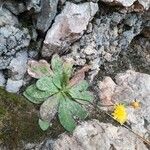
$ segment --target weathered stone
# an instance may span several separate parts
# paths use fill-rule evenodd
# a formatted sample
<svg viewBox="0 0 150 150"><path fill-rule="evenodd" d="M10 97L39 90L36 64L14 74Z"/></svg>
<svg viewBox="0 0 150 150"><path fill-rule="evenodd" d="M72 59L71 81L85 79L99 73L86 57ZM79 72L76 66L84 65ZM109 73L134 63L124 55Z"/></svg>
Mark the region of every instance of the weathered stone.
<svg viewBox="0 0 150 150"><path fill-rule="evenodd" d="M69 49L72 52L67 55L63 56L66 58L73 58L75 62L75 65L77 65L81 66L88 62L91 66L91 71L89 74L89 78L91 82L97 74L100 69L101 65L102 65L106 62L110 62L110 63L118 59L118 56L121 51L126 51L134 37L140 33L146 21L142 18L141 14L131 13L123 13L125 14L118 12L108 12L101 15L95 17L95 21L93 24L93 28L91 33L85 34L81 37L80 41L74 43ZM107 10L103 10L103 8L101 5L100 10L105 11ZM110 68L107 69L110 70Z"/></svg>
<svg viewBox="0 0 150 150"><path fill-rule="evenodd" d="M27 66L27 62L28 56L27 51L21 51L23 52L18 52L16 55L11 61L8 67L10 74L11 79L16 80L18 80L23 79L24 75L26 72Z"/></svg>
<svg viewBox="0 0 150 150"><path fill-rule="evenodd" d="M2 8L0 8L0 27L7 25L14 25L18 24L18 20L17 19L9 10Z"/></svg>
<svg viewBox="0 0 150 150"><path fill-rule="evenodd" d="M106 77L101 83L100 81L99 87L100 91L99 92L99 96L102 103L105 104L125 103L129 104L135 100L136 98L141 104L141 108L136 110L130 106L127 107L128 113L128 120L130 124L132 129L136 132L140 134L141 136L145 136L149 135L149 131L147 127L148 126L150 125L150 115L149 117L150 111L150 75L137 72L135 72L130 70L126 72L118 74L115 78L115 83L110 77Z"/></svg>
<svg viewBox="0 0 150 150"><path fill-rule="evenodd" d="M71 44L80 38L83 34L86 29L89 22L93 17L98 10L98 5L95 3L89 2L91 3L86 3L78 4L78 5L68 2L67 1L66 5L61 13L61 14L56 17L55 22L51 28L48 32L44 41L44 45L42 51L42 55L46 57L48 57L54 52L64 50L68 48L70 44Z"/></svg>
<svg viewBox="0 0 150 150"><path fill-rule="evenodd" d="M5 85L6 81L6 80L2 71L0 71L0 86L4 87L3 86Z"/></svg>
<svg viewBox="0 0 150 150"><path fill-rule="evenodd" d="M145 10L148 10L150 6L150 1L148 0L102 0L103 2L110 3L112 5L121 5L125 7L129 7L133 5L135 4L133 3L138 2L134 5L138 5L140 6L135 6L140 8L141 5Z"/></svg>
<svg viewBox="0 0 150 150"><path fill-rule="evenodd" d="M137 149L148 150L148 149L141 140L141 139L138 138L132 133L125 128L121 127L116 127L111 124L101 123L100 122L96 120L91 120L93 121L85 122L83 123L76 128L72 136L66 135L68 134L63 134L54 142L53 146L53 150L98 150L108 150L112 149L119 150L128 150L126 149L132 150Z"/></svg>
<svg viewBox="0 0 150 150"><path fill-rule="evenodd" d="M57 12L57 10L58 0L44 0L44 1L42 0L41 3L41 10L39 14L38 12L37 19L37 29L43 31L41 32L46 32L49 28L50 27L53 20Z"/></svg>
<svg viewBox="0 0 150 150"><path fill-rule="evenodd" d="M23 48L27 48L25 47L29 46L30 41L30 37L27 29L23 28L21 31L19 28L12 26L7 25L5 26L0 28L0 69L6 69L8 66L11 60L17 51L19 51Z"/></svg>
<svg viewBox="0 0 150 150"><path fill-rule="evenodd" d="M17 80L8 79L7 81L6 88L7 91L12 93L16 93L19 92L19 91L23 84L23 80L19 80L15 81Z"/></svg>
<svg viewBox="0 0 150 150"><path fill-rule="evenodd" d="M41 10L41 0L28 0L30 1L26 1L27 9L27 10L31 10L33 8L36 13L39 13Z"/></svg>
<svg viewBox="0 0 150 150"><path fill-rule="evenodd" d="M26 8L23 2L19 1L13 1L13 2L10 0L5 0L7 1L3 2L2 7L7 9L12 13L16 15L18 15L23 12L26 11Z"/></svg>

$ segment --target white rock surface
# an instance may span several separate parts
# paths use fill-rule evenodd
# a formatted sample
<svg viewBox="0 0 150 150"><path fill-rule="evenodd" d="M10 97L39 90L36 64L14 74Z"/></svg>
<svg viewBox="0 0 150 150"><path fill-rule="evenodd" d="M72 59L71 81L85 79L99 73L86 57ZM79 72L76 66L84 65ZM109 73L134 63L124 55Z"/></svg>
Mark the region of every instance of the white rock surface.
<svg viewBox="0 0 150 150"><path fill-rule="evenodd" d="M117 102L130 104L132 102L136 99L141 103L141 108L137 109L135 109L131 106L127 106L128 116L128 121L130 124L133 130L138 133L142 136L146 136L145 139L149 134L150 136L150 132L148 127L150 124L150 75L133 71L129 70L127 72L118 74L115 78L115 82L109 77L107 77L101 82L99 84L100 93L99 94L101 102L105 104L114 104Z"/></svg>
<svg viewBox="0 0 150 150"><path fill-rule="evenodd" d="M23 51L18 53L17 52L16 57L13 58L9 66L8 67L9 70L11 74L11 79L15 80L19 80L23 78L25 73L26 73L27 65L28 56L27 51Z"/></svg>
<svg viewBox="0 0 150 150"><path fill-rule="evenodd" d="M17 93L19 91L23 84L23 80L14 81L10 79L7 80L6 90L9 92L13 93Z"/></svg>
<svg viewBox="0 0 150 150"><path fill-rule="evenodd" d="M23 78L25 73L26 73L27 66L27 62L28 56L27 51L22 51L20 52L19 52L15 55L17 56L13 58L9 66L8 67L9 70L11 75L11 79L15 80L19 80Z"/></svg>
<svg viewBox="0 0 150 150"><path fill-rule="evenodd" d="M88 2L80 4L76 4L68 2L67 1L63 11L62 10L61 14L56 17L55 22L48 32L44 41L44 44L42 52L43 56L47 57L49 56L54 52L63 50L69 47L69 45L79 39L83 34L86 29L89 22L91 20L98 10L98 4L96 3Z"/></svg>
<svg viewBox="0 0 150 150"><path fill-rule="evenodd" d="M138 138L132 133L125 128L121 127L116 127L111 124L101 123L100 122L96 120L94 120L87 122L83 123L75 129L72 136L70 136L66 134L62 134L59 139L55 141L53 145L53 150L136 150L134 149L141 150L148 150L141 140Z"/></svg>

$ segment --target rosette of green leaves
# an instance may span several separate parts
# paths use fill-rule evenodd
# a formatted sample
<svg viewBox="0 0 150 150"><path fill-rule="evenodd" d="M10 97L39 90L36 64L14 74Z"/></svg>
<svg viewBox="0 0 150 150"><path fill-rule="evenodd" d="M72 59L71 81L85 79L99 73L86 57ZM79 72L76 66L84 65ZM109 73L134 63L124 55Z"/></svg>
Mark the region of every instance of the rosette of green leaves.
<svg viewBox="0 0 150 150"><path fill-rule="evenodd" d="M85 80L82 80L77 83L79 84L70 85L69 82L70 79L72 74L72 64L70 63L63 62L58 55L53 55L51 62L51 69L49 68L41 69L37 68L33 71L38 70L38 74L39 74L39 70L47 70L49 71L43 74L40 73L40 77L36 82L35 84L29 86L24 93L24 95L27 99L33 103L38 104L42 104L40 108L40 115L39 124L41 128L41 129L46 130L49 126L51 123L51 121L57 113L61 124L68 131L73 131L77 124L77 121L82 120L83 120L87 117L88 113L85 108L84 105L85 102L90 102L94 99L93 98L92 94L88 91L87 92L88 84ZM36 73L37 72L34 72L34 77ZM49 65L45 65L46 68ZM31 71L30 74L32 74Z"/></svg>

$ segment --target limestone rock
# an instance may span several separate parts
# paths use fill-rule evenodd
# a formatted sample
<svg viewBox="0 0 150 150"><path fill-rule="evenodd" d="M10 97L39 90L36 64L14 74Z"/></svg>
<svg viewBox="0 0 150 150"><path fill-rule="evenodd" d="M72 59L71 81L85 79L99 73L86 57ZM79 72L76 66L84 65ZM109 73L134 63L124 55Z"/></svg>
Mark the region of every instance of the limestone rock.
<svg viewBox="0 0 150 150"><path fill-rule="evenodd" d="M150 111L150 75L133 71L130 70L126 72L118 74L115 78L115 83L110 77L106 77L103 81L99 83L99 89L100 89L99 93L100 99L102 103L106 104L107 102L115 104L116 102L121 103L129 104L135 100L136 98L141 104L141 108L137 109L135 109L131 106L129 106L127 107L128 115L128 121L130 124L133 130L138 133L142 136L146 136L146 138L149 134L149 130L148 127L150 124L150 115L149 117Z"/></svg>
<svg viewBox="0 0 150 150"><path fill-rule="evenodd" d="M46 32L51 25L52 22L57 12L57 10L58 0L44 0L44 1L42 0L41 3L41 10L39 14L38 12L37 19L37 29L43 31L41 32Z"/></svg>
<svg viewBox="0 0 150 150"><path fill-rule="evenodd" d="M13 93L15 93L19 92L19 91L23 84L23 80L16 80L18 81L9 79L7 80L6 89L7 91Z"/></svg>
<svg viewBox="0 0 150 150"><path fill-rule="evenodd" d="M150 6L150 1L148 0L101 0L104 2L109 3L113 5L121 5L125 7L129 7L133 5L135 4L133 3L137 2L138 3L134 5L137 5L139 5L135 7L140 7L141 6L146 10L148 10Z"/></svg>
<svg viewBox="0 0 150 150"><path fill-rule="evenodd" d="M18 20L9 10L2 8L0 8L0 27L7 25L14 25L18 24Z"/></svg>
<svg viewBox="0 0 150 150"><path fill-rule="evenodd" d="M46 37L44 41L44 45L42 51L42 55L46 57L48 57L54 52L55 52L67 49L69 46L71 44L80 38L83 34L86 29L89 22L91 20L98 10L98 6L97 3L93 3L91 2L89 3L75 4L68 2L67 2L65 6L63 12L62 10L61 14L56 17L55 22L51 28L47 33Z"/></svg>
<svg viewBox="0 0 150 150"><path fill-rule="evenodd" d="M5 0L5 2L1 4L4 5L1 7L5 8L15 15L18 15L23 12L27 10L26 9L25 4L21 1L17 1Z"/></svg>
<svg viewBox="0 0 150 150"><path fill-rule="evenodd" d="M27 66L27 62L28 56L26 51L21 51L23 52L18 52L16 55L11 61L8 67L10 73L11 79L16 80L18 80L23 79L24 75L26 72Z"/></svg>
<svg viewBox="0 0 150 150"><path fill-rule="evenodd" d="M72 52L68 54L63 57L69 58L73 58L76 66L83 66L88 62L91 66L91 70L89 73L89 80L92 82L95 76L99 72L101 65L105 65L106 62L110 62L110 63L117 60L118 56L121 51L126 51L128 47L129 47L132 40L142 31L143 25L145 25L146 24L140 13L139 14L133 13L123 13L125 14L118 12L111 12L104 10L104 6L100 6L100 10L105 12L106 11L103 15L99 14L99 16L94 18L96 19L95 20L92 25L93 25L92 32L90 33L85 33L78 42L76 42L68 49ZM110 70L110 67L108 67L108 70Z"/></svg>
<svg viewBox="0 0 150 150"><path fill-rule="evenodd" d="M13 26L9 26L7 25L5 26L0 28L0 36L1 34L0 39L0 69L5 69L7 68L9 64L16 52L21 50L22 48L26 48L28 45L29 47L30 37L27 29L23 28L23 30L20 30L20 29Z"/></svg>
<svg viewBox="0 0 150 150"><path fill-rule="evenodd" d="M27 2L26 0L27 10L31 10L33 8L36 13L39 13L41 10L41 4L40 6L41 0L28 0Z"/></svg>
<svg viewBox="0 0 150 150"><path fill-rule="evenodd" d="M121 127L116 127L111 124L107 123L100 123L100 122L96 120L94 120L87 122L83 123L76 128L72 136L70 136L66 134L62 134L53 144L53 150L108 150L112 149L119 150L128 150L126 149L132 150L137 149L148 150L141 140L138 138L132 133L125 128Z"/></svg>
<svg viewBox="0 0 150 150"><path fill-rule="evenodd" d="M0 71L0 86L2 86L2 88L5 84L6 80L2 71Z"/></svg>

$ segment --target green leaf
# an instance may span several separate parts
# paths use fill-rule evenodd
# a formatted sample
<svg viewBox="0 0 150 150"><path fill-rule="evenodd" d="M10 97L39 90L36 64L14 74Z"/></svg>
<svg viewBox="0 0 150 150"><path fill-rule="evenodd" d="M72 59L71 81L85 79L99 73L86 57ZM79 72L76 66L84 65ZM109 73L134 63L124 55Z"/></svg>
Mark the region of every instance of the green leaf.
<svg viewBox="0 0 150 150"><path fill-rule="evenodd" d="M85 101L92 102L94 98L91 92L87 91L84 91L80 92L76 90L71 89L70 88L69 93L73 99L76 99Z"/></svg>
<svg viewBox="0 0 150 150"><path fill-rule="evenodd" d="M46 100L47 99L39 99L32 97L25 92L22 94L31 102L37 104L39 104Z"/></svg>
<svg viewBox="0 0 150 150"><path fill-rule="evenodd" d="M48 91L50 94L51 95L56 93L59 92L56 86L54 85L51 77L46 77L48 76L44 77L43 77L39 79L36 83L36 87L40 90L44 91Z"/></svg>
<svg viewBox="0 0 150 150"><path fill-rule="evenodd" d="M62 74L63 68L63 62L59 56L60 55L57 54L53 55L51 62L52 70L55 72L53 73L57 73Z"/></svg>
<svg viewBox="0 0 150 150"><path fill-rule="evenodd" d="M78 84L77 84L71 87L71 90L76 91L83 91L87 90L87 89L89 86L88 82L85 80L80 81Z"/></svg>
<svg viewBox="0 0 150 150"><path fill-rule="evenodd" d="M53 77L52 82L53 80L53 83L57 88L62 89L62 75L58 74L55 74Z"/></svg>
<svg viewBox="0 0 150 150"><path fill-rule="evenodd" d="M80 104L75 101L71 100L68 100L67 103L70 111L73 117L77 119L81 120L85 119L88 115L86 109L80 105Z"/></svg>
<svg viewBox="0 0 150 150"><path fill-rule="evenodd" d="M50 126L49 122L41 120L40 118L38 122L38 123L40 127L43 131L46 131Z"/></svg>
<svg viewBox="0 0 150 150"><path fill-rule="evenodd" d="M65 129L70 132L71 132L75 129L76 125L76 124L75 120L74 120L72 115L70 111L70 109L68 109L68 105L67 101L63 98L62 99L60 102L58 113L59 118L60 122Z"/></svg>
<svg viewBox="0 0 150 150"><path fill-rule="evenodd" d="M35 84L31 85L27 88L25 92L27 92L25 93L31 97L35 98L36 99L40 99L47 98L52 95L51 94L51 93L47 91L42 91L37 88Z"/></svg>
<svg viewBox="0 0 150 150"><path fill-rule="evenodd" d="M40 108L40 115L42 119L46 121L51 122L51 121L55 116L58 111L59 99L58 95L55 95L51 97L42 104Z"/></svg>

